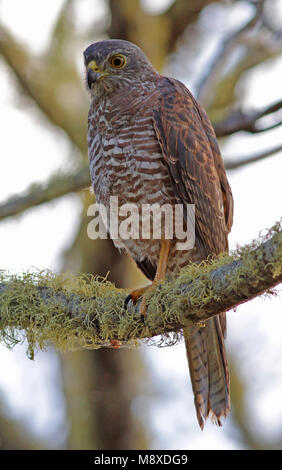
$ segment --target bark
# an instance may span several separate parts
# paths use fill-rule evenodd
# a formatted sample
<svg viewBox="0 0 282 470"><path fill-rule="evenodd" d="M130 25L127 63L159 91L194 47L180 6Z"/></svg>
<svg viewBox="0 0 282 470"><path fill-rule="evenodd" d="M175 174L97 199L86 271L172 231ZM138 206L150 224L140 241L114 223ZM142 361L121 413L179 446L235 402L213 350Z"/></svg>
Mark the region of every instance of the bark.
<svg viewBox="0 0 282 470"><path fill-rule="evenodd" d="M276 117L277 112L282 109L282 99L260 110L257 110L253 112L244 112L240 110L232 111L220 121L213 124L214 129L216 133L217 137L225 137L233 134L240 131L243 131L251 133L258 133L267 131L272 129L281 125L282 123L281 117L274 121L271 125L265 126L259 126L258 121L262 118L266 116L273 115Z"/></svg>
<svg viewBox="0 0 282 470"><path fill-rule="evenodd" d="M129 345L135 340L176 332L190 324L202 322L219 313L233 308L265 292L269 293L272 288L282 281L282 238L281 227L277 224L272 230L265 241L261 241L246 247L236 254L222 256L217 259L199 266L189 266L173 281L165 283L159 288L155 289L149 299L147 315L144 324L139 314L140 301L133 307L130 302L128 309L124 309L125 292L121 289L116 289L110 282L86 278L67 279L61 276L40 274L34 275L28 274L22 278L15 276L2 276L0 287L0 329L3 342L10 344L17 342L21 334L29 340L30 355L35 347L43 347L51 340L58 349L72 349L78 346L91 349L116 345L115 341Z"/></svg>

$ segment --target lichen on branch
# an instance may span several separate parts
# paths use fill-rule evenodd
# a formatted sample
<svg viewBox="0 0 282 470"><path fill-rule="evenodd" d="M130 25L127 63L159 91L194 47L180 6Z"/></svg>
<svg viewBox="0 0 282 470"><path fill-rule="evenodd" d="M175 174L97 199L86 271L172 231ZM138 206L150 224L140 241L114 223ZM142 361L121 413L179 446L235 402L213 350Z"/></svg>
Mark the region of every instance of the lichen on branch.
<svg viewBox="0 0 282 470"><path fill-rule="evenodd" d="M282 281L282 238L281 223L277 223L265 236L244 247L238 249L231 254L223 254L216 259L203 262L199 265L192 264L184 268L176 279L162 284L153 291L148 301L147 315L144 323L139 314L140 301L135 305L129 304L127 310L124 309L125 290L117 288L106 279L88 275L82 275L75 277L57 274L47 271L30 272L19 275L0 271L0 341L10 348L27 339L29 357L33 358L35 350L46 348L50 342L59 350L73 350L77 348L87 348L92 349L112 346L118 343L129 347L143 339L161 335L164 343L171 343L171 337L178 339L180 330L192 323L203 323L212 316L235 307L263 293L271 293L270 289Z"/></svg>

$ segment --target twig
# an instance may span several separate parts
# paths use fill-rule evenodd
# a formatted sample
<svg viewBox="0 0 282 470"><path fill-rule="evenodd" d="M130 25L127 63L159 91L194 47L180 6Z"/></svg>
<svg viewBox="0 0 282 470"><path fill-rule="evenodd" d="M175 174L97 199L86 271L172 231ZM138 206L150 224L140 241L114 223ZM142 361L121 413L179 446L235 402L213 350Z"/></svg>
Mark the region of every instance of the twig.
<svg viewBox="0 0 282 470"><path fill-rule="evenodd" d="M86 128L86 117L84 104L84 96L81 85L82 81L75 68L74 64L70 64L66 61L61 61L60 74L57 74L58 69L56 59L51 60L51 55L48 56L44 55L42 60L28 52L22 45L4 25L0 23L0 53L16 77L24 95L32 99L40 110L52 124L61 128L68 136L71 142L81 151L85 153L87 149L85 136ZM54 93L54 86L59 87L65 80L65 75L70 80L77 84L77 94L81 99L77 101L76 107L69 111L60 100L59 96ZM72 124L76 115L76 127ZM58 42L56 51L58 52ZM51 75L54 79L49 79Z"/></svg>
<svg viewBox="0 0 282 470"><path fill-rule="evenodd" d="M279 101L260 110L254 112L246 113L241 110L232 111L230 114L221 121L213 124L214 129L216 133L217 137L222 137L227 136L239 131L245 131L251 133L258 133L266 131L272 129L281 125L282 121L281 118L271 125L264 127L259 127L257 121L264 117L268 115L274 114L282 108L282 100Z"/></svg>
<svg viewBox="0 0 282 470"><path fill-rule="evenodd" d="M281 151L282 151L282 145L277 145L279 146L274 147L263 152L257 153L246 157L234 158L225 159L224 164L225 162L225 167L227 170L231 170L239 168L246 165L260 161Z"/></svg>
<svg viewBox="0 0 282 470"><path fill-rule="evenodd" d="M254 3L256 10L254 17L242 28L232 34L219 45L218 50L212 59L210 64L205 67L204 74L198 85L196 92L196 96L207 110L210 116L214 119L222 116L238 99L236 91L236 87L240 79L249 70L262 63L280 55L282 50L282 39L279 31L274 31L269 22L265 21L264 8L265 1L261 0Z"/></svg>
<svg viewBox="0 0 282 470"><path fill-rule="evenodd" d="M205 90L208 85L209 90L213 88L213 83L225 65L226 61L230 59L230 55L240 42L242 37L250 30L256 25L260 18L262 12L263 2L260 1L256 7L256 11L254 16L244 25L236 31L230 35L222 42L210 63L205 69L203 74L197 85L195 93L197 97L200 101L204 101Z"/></svg>

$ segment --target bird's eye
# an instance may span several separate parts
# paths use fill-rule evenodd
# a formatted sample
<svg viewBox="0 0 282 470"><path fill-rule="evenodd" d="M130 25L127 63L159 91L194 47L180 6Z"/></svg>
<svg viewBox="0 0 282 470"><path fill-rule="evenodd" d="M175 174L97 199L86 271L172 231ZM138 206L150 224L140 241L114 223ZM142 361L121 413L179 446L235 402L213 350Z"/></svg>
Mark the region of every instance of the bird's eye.
<svg viewBox="0 0 282 470"><path fill-rule="evenodd" d="M126 59L123 55L119 54L112 56L109 60L110 65L115 68L118 69L120 69L124 67L126 63Z"/></svg>

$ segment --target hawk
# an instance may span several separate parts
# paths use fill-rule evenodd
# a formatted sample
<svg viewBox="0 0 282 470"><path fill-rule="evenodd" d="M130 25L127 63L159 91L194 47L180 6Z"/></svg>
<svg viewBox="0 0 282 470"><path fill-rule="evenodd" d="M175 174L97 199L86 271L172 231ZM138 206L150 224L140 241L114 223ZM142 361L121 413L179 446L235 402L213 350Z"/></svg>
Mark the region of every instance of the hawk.
<svg viewBox="0 0 282 470"><path fill-rule="evenodd" d="M141 306L142 315L146 314L146 297L153 286L163 281L165 277L175 276L181 268L192 262L199 262L228 250L228 233L231 229L233 213L233 199L214 131L205 112L186 87L178 80L159 75L141 49L128 41L111 39L100 41L90 45L84 52L87 85L91 98L88 120L88 143L91 178L97 201L110 211L110 196L118 196L120 204L134 204L140 208L145 204L195 205L195 243L193 249L177 250L177 238L166 239L162 232L160 238L117 238L113 241L117 247L125 249L148 279L152 281L151 286L133 291L129 297L134 301L143 295ZM226 330L225 312L206 321L205 327L194 326L183 332L184 336L198 422L202 430L208 416L220 426L222 417L226 417L230 408L229 389L229 376L224 341ZM187 225L187 213L183 212L183 218Z"/></svg>

